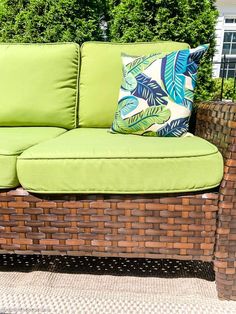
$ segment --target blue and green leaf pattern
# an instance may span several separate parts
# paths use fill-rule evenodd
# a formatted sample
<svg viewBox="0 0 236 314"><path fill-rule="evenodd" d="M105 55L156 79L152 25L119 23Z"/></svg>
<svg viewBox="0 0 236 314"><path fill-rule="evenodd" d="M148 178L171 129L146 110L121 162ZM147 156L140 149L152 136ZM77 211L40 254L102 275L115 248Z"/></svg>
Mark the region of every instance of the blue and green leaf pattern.
<svg viewBox="0 0 236 314"><path fill-rule="evenodd" d="M140 74L136 77L137 81L137 87L133 90L132 94L139 98L146 100L148 105L151 106L166 105L167 103L167 94L156 81L149 77L144 74Z"/></svg>
<svg viewBox="0 0 236 314"><path fill-rule="evenodd" d="M170 54L163 58L161 66L161 77L164 84L166 90L167 90L169 97L171 97L175 103L180 104L183 102L184 96L184 89L186 77L185 77L184 73L186 70L189 53L189 50L181 50L183 51L174 52Z"/></svg>
<svg viewBox="0 0 236 314"><path fill-rule="evenodd" d="M136 77L149 67L153 62L160 58L161 54L157 53L158 54L152 54L150 55L137 58L133 61L129 63L125 66L123 68L123 82L121 87L125 90L131 91L135 89L137 85L137 82Z"/></svg>
<svg viewBox="0 0 236 314"><path fill-rule="evenodd" d="M178 137L187 132L188 131L189 121L189 117L185 117L187 118L181 118L174 120L172 120L169 124L168 122L165 126L158 130L158 136L163 137Z"/></svg>
<svg viewBox="0 0 236 314"><path fill-rule="evenodd" d="M138 98L137 98L134 96L126 96L128 97L123 97L119 102L118 104L120 112L122 119L123 119L134 110L138 107Z"/></svg>
<svg viewBox="0 0 236 314"><path fill-rule="evenodd" d="M157 123L162 124L166 122L170 117L170 110L165 107L167 106L154 106L152 107L148 107L147 109L136 114L131 117L124 119L122 119L121 115L117 113L117 115L115 123L113 123L112 130L113 132L117 132L117 126L122 132L120 133L135 134L142 134L147 130L153 125Z"/></svg>
<svg viewBox="0 0 236 314"><path fill-rule="evenodd" d="M123 56L124 60L123 69L123 80L120 91L120 96L116 113L111 129L113 133L135 134L148 136L167 137L180 137L188 131L190 117L193 105L194 89L196 85L197 73L200 61L204 54L207 50L209 45L202 45L194 49L188 49L177 51L164 55L160 53L155 53L147 56L137 57L129 57L127 62L126 56Z"/></svg>

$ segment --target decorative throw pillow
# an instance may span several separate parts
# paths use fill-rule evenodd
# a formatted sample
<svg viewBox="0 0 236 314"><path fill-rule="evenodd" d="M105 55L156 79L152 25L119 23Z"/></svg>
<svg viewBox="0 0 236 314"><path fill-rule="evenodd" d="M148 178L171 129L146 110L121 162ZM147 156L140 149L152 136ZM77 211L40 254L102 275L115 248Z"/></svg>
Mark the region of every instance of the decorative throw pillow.
<svg viewBox="0 0 236 314"><path fill-rule="evenodd" d="M181 136L188 131L190 115L192 110L194 90L196 85L197 71L200 60L210 45L202 45L194 49L189 49L177 51L164 55L158 53L140 57L133 57L122 54L123 68L123 80L120 92L117 111L111 128L111 132L115 133L134 134L150 136Z"/></svg>

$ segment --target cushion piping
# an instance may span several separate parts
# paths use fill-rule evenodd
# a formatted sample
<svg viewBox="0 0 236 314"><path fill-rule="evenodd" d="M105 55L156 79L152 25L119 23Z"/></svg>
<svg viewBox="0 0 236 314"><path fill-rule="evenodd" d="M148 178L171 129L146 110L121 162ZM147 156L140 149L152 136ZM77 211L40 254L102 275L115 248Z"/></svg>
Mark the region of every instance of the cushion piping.
<svg viewBox="0 0 236 314"><path fill-rule="evenodd" d="M77 58L76 63L77 61L77 76L76 83L75 100L76 104L75 102L74 120L74 128L77 128L78 124L78 117L79 103L78 105L79 99L79 80L80 76L81 60L81 54L79 50L79 45L76 44Z"/></svg>
<svg viewBox="0 0 236 314"><path fill-rule="evenodd" d="M30 158L20 156L16 159L23 160L46 160L50 161L55 160L76 160L93 159L97 159L101 160L101 159L105 160L110 159L119 159L117 160L124 159L144 159L142 160L151 159L170 159L189 158L195 158L214 155L219 154L219 151L216 152L208 154L197 155L189 156L164 157L64 157L66 158L58 157L47 158L45 157L35 157L37 158L29 157Z"/></svg>
<svg viewBox="0 0 236 314"><path fill-rule="evenodd" d="M219 186L221 181L219 183L212 185L203 187L199 187L191 189L168 190L140 190L129 190L131 191L123 190L87 190L89 189L83 190L71 190L63 191L65 190L58 191L38 190L28 189L25 187L26 190L33 193L52 194L68 194L66 193L75 194L86 193L91 194L91 192L93 193L106 194L158 194L186 192L192 192L206 190L214 188Z"/></svg>
<svg viewBox="0 0 236 314"><path fill-rule="evenodd" d="M148 45L157 43L168 42L165 40L155 40L157 41L149 42L135 42L131 43L111 42L92 41L89 41L82 43L81 48L82 49L85 45L89 44L108 45L123 45L127 46L136 45ZM187 44L184 42L178 42L180 44ZM173 41L172 41L167 41L170 42L177 43ZM191 46L189 45L188 45L189 47Z"/></svg>

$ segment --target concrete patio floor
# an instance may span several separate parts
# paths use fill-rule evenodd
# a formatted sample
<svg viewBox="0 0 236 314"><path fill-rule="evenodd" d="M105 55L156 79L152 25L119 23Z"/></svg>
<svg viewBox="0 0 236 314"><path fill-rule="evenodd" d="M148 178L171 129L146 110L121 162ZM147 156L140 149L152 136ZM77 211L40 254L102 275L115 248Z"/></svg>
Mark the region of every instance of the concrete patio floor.
<svg viewBox="0 0 236 314"><path fill-rule="evenodd" d="M199 262L186 262L166 260L117 259L113 258L108 259L96 258L20 256L1 255L0 260L0 313L89 313L107 313L131 314L152 313L179 313L183 314L196 313L232 314L236 313L236 302L221 301L217 299L212 264Z"/></svg>

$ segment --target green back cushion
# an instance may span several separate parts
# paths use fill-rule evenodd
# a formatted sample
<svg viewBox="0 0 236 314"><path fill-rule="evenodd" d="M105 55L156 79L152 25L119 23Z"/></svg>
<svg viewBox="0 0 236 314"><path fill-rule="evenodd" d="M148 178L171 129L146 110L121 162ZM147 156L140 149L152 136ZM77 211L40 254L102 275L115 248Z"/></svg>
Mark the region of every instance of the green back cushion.
<svg viewBox="0 0 236 314"><path fill-rule="evenodd" d="M117 105L120 87L122 79L122 68L121 53L137 56L158 52L169 52L190 47L186 43L168 42L159 41L161 42L122 44L112 43L90 42L84 43L81 49L82 60L80 77L79 110L79 127L110 127L113 121Z"/></svg>
<svg viewBox="0 0 236 314"><path fill-rule="evenodd" d="M79 45L72 43L65 44L0 44L0 84L1 88L0 99L0 126L49 126L62 127L71 129L76 127L78 78L79 66Z"/></svg>

